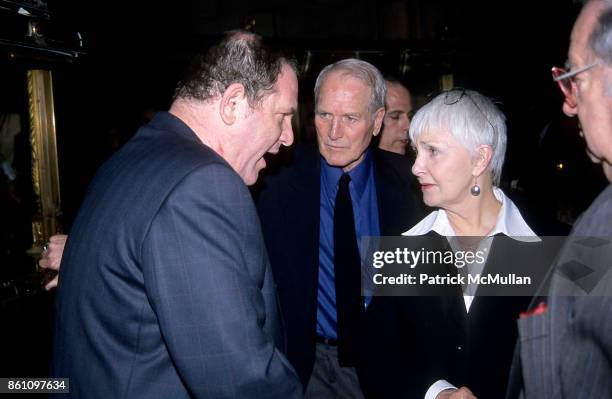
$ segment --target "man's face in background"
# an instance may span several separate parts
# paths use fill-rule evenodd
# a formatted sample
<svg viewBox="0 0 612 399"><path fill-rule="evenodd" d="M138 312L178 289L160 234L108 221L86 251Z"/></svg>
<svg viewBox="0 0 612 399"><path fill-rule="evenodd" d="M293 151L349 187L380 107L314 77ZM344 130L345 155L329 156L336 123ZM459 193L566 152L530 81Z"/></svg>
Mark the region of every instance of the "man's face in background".
<svg viewBox="0 0 612 399"><path fill-rule="evenodd" d="M404 155L406 152L409 141L408 131L410 124L410 120L413 108L411 95L407 89L399 83L387 81L387 93L385 101L386 107L386 111L383 123L383 127L379 144L379 148L388 151Z"/></svg>

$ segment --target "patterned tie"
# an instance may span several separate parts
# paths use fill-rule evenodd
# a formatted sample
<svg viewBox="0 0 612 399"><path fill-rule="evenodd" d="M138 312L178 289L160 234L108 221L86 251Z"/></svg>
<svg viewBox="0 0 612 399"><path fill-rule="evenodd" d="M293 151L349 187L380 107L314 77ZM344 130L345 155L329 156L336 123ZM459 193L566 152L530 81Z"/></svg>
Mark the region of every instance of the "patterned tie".
<svg viewBox="0 0 612 399"><path fill-rule="evenodd" d="M339 187L335 202L334 219L334 263L336 298L338 349L338 358L341 366L355 366L357 359L357 348L359 340L359 330L360 322L364 309L363 300L361 296L361 268L356 235L352 203L349 188L350 176L345 172L339 180Z"/></svg>

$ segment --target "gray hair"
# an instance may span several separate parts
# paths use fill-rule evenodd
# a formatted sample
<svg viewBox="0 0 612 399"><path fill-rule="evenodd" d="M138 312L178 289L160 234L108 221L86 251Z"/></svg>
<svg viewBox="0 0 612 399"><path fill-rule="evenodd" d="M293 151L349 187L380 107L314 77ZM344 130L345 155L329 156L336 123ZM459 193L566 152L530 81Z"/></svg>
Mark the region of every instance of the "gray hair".
<svg viewBox="0 0 612 399"><path fill-rule="evenodd" d="M499 185L504 161L507 141L505 118L504 114L499 110L489 98L477 92L471 90L455 89L440 94L417 111L412 120L409 129L410 138L413 143L423 132L448 130L458 142L462 144L473 156L478 145L488 145L492 147L493 153L488 169L492 175L493 184Z"/></svg>
<svg viewBox="0 0 612 399"><path fill-rule="evenodd" d="M604 5L606 8L602 11L597 20L597 23L590 36L589 40L589 44L595 55L607 64L612 66L612 2L608 1L604 1Z"/></svg>
<svg viewBox="0 0 612 399"><path fill-rule="evenodd" d="M314 91L315 101L315 107L317 107L321 87L331 72L340 71L344 74L362 81L371 89L370 111L373 115L379 108L384 108L386 93L386 86L384 78L378 69L371 64L365 61L351 58L342 60L327 66L320 72L316 80Z"/></svg>
<svg viewBox="0 0 612 399"><path fill-rule="evenodd" d="M231 31L217 44L195 58L185 76L178 84L174 94L175 99L180 98L193 99L201 101L207 101L222 95L231 84L238 83L244 86L247 99L251 107L257 106L264 97L272 91L284 64L289 65L296 72L296 67L294 62L271 50L262 43L261 37L249 32L239 31Z"/></svg>

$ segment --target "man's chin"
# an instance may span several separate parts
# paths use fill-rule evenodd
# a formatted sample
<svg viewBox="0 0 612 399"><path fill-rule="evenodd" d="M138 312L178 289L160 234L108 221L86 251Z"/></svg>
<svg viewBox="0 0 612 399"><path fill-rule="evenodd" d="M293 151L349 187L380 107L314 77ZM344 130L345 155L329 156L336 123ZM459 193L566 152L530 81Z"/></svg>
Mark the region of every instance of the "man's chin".
<svg viewBox="0 0 612 399"><path fill-rule="evenodd" d="M267 164L265 159L263 156L256 162L255 169L255 173L257 174L266 167Z"/></svg>
<svg viewBox="0 0 612 399"><path fill-rule="evenodd" d="M246 185L250 186L256 183L261 171L265 168L266 164L265 160L262 157L253 167L242 171L243 172L239 173L243 181Z"/></svg>
<svg viewBox="0 0 612 399"><path fill-rule="evenodd" d="M609 182L612 183L612 164L605 160L602 161L602 166L604 174Z"/></svg>
<svg viewBox="0 0 612 399"><path fill-rule="evenodd" d="M242 179L245 184L245 185L250 186L254 185L257 181L258 175L257 173L255 176L250 175L248 176L242 177Z"/></svg>
<svg viewBox="0 0 612 399"><path fill-rule="evenodd" d="M601 159L595 155L587 147L586 151L587 155L591 161L591 162L599 164L600 163L602 163L602 159Z"/></svg>
<svg viewBox="0 0 612 399"><path fill-rule="evenodd" d="M342 168L346 167L349 163L344 159L343 158L338 156L334 156L333 154L322 154L323 158L328 165L332 167L337 167Z"/></svg>

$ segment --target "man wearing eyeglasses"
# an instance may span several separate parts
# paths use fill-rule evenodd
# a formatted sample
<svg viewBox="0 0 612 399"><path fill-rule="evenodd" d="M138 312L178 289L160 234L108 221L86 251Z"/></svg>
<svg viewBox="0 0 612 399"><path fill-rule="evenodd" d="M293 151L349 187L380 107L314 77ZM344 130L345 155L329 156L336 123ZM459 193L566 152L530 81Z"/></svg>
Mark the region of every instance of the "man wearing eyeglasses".
<svg viewBox="0 0 612 399"><path fill-rule="evenodd" d="M518 321L519 335L507 398L612 398L612 269L612 185L609 185L576 223L561 252L552 272L547 297L535 298L529 311ZM570 71L566 72L560 68L553 68L553 75L564 94L563 112L570 117L578 116L589 156L593 162L600 163L608 180L612 182L612 0L590 0L583 8L574 26L570 40L569 61Z"/></svg>

